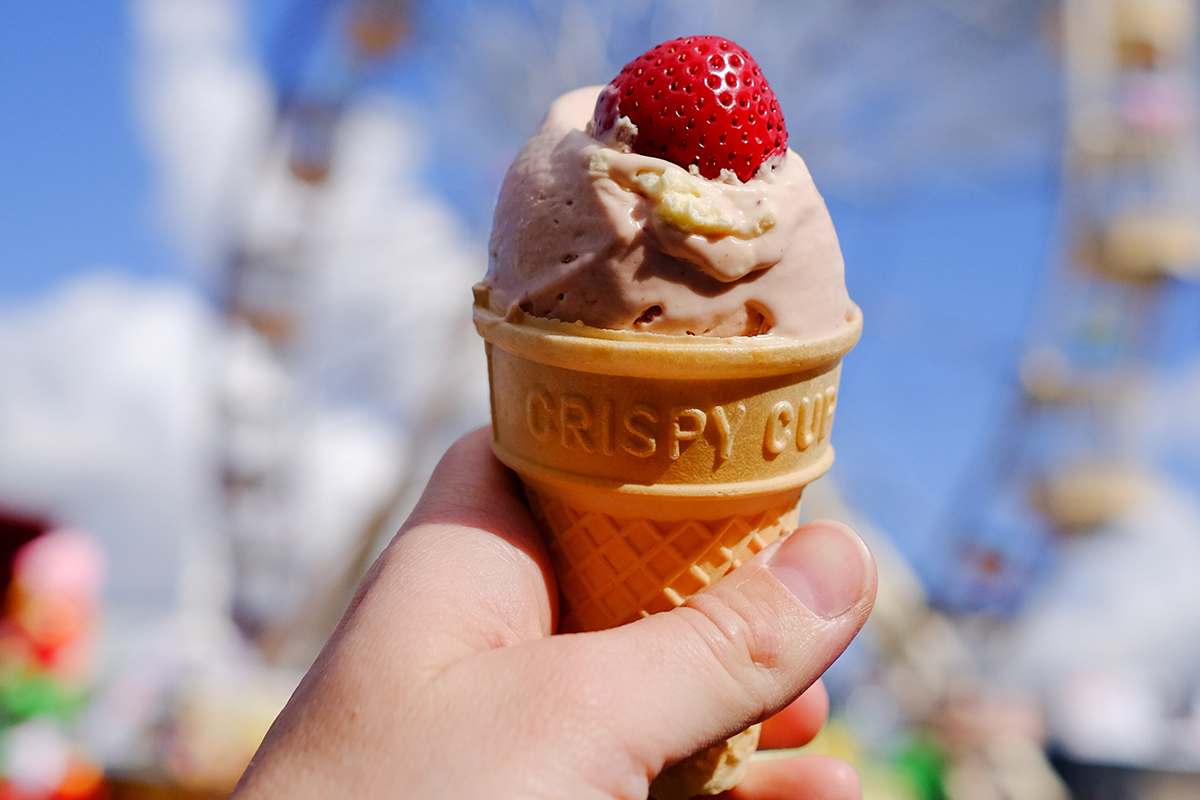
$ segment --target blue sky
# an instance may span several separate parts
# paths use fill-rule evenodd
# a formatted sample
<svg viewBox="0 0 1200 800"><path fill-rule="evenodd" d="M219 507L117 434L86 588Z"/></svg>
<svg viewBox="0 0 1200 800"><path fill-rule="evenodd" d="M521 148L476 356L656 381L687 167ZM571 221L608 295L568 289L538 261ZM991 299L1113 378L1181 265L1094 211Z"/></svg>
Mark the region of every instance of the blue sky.
<svg viewBox="0 0 1200 800"><path fill-rule="evenodd" d="M82 270L108 266L141 277L179 277L179 268L153 212L153 173L138 132L131 89L131 26L123 4L69 0L50 4L4 3L0 10L0 299L8 302L45 291Z"/></svg>

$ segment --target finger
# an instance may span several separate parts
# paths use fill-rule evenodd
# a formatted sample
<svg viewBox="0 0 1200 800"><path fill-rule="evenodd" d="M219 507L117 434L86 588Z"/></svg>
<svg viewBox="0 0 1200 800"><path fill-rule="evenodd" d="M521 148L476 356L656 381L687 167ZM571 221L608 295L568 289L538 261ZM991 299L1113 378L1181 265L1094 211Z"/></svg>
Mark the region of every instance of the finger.
<svg viewBox="0 0 1200 800"><path fill-rule="evenodd" d="M523 659L525 679L544 705L587 726L589 738L634 759L628 769L654 776L665 766L776 713L811 686L860 629L874 601L876 578L874 564L863 542L843 524L824 522L806 525L676 609L611 630L579 635L551 637L504 656Z"/></svg>
<svg viewBox="0 0 1200 800"><path fill-rule="evenodd" d="M403 528L373 567L348 613L365 635L379 635L400 665L435 667L483 650L549 635L551 629L555 590L549 561L523 500L519 481L491 454L489 430L479 429L455 442L436 468L425 492Z"/></svg>
<svg viewBox="0 0 1200 800"><path fill-rule="evenodd" d="M829 698L822 681L818 680L798 698L763 723L758 748L763 750L798 747L808 743L816 736L826 719L829 707Z"/></svg>
<svg viewBox="0 0 1200 800"><path fill-rule="evenodd" d="M838 523L822 522L806 526L671 613L651 617L629 628L630 647L659 665L657 679L642 683L650 690L630 699L637 708L650 710L667 723L659 729L665 764L672 762L774 714L812 685L859 631L873 603L876 578L874 564L863 542L848 528Z"/></svg>
<svg viewBox="0 0 1200 800"><path fill-rule="evenodd" d="M800 755L785 759L752 762L745 778L733 789L718 796L727 800L795 800L800 797L809 800L860 800L862 796L861 782L853 767L840 759L817 755Z"/></svg>

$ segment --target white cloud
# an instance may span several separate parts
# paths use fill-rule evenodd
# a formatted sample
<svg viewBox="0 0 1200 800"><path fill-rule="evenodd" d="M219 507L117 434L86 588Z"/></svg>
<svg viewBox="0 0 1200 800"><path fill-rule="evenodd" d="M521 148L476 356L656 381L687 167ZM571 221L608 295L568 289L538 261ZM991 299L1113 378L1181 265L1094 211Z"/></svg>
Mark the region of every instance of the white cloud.
<svg viewBox="0 0 1200 800"><path fill-rule="evenodd" d="M92 274L33 304L0 317L0 442L0 497L11 505L46 512L61 524L78 525L97 533L110 555L112 600L126 604L166 604L173 599L180 551L186 538L198 536L212 526L211 481L213 419L209 376L213 365L215 329L211 312L191 294L173 287L140 286L110 274Z"/></svg>
<svg viewBox="0 0 1200 800"><path fill-rule="evenodd" d="M232 0L137 0L132 5L137 37L136 87L146 140L162 176L160 199L167 224L196 264L214 266L240 223L240 201L256 177L257 164L269 136L274 102L269 86L248 52L240 4Z"/></svg>

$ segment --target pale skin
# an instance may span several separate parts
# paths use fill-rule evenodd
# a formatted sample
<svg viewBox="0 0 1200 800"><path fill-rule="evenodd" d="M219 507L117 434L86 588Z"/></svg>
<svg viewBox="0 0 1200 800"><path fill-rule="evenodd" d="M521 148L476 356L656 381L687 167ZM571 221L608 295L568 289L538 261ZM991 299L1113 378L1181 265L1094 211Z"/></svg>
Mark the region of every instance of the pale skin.
<svg viewBox="0 0 1200 800"><path fill-rule="evenodd" d="M571 800L644 800L658 771L702 747L765 719L761 747L792 747L810 740L824 722L829 700L817 678L858 632L873 604L877 572L859 537L837 523L810 523L675 610L604 632L554 636L556 590L548 560L515 477L493 458L485 431L475 431L451 448L436 471L418 507L364 579L347 613L269 733L232 796L236 800L264 798L385 798ZM826 756L804 755L754 763L745 781L724 796L738 800L857 800L862 790L851 766Z"/></svg>

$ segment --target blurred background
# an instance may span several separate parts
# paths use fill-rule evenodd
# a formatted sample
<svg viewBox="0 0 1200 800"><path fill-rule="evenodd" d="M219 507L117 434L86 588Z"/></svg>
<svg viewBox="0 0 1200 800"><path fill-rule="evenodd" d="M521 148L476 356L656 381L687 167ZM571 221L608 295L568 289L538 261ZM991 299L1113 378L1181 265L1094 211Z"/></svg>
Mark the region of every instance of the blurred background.
<svg viewBox="0 0 1200 800"><path fill-rule="evenodd" d="M579 85L602 84L652 44L689 33L724 34L753 52L779 96L791 137L826 198L843 245L849 290L867 318L863 340L845 361L832 472L805 492L804 514L848 519L867 535L881 562L881 598L866 631L829 673L833 718L813 748L851 759L871 800L1042 800L1200 797L1200 179L1196 0L844 0L837 2L658 0L576 2L453 0L73 0L0 5L0 564L8 589L0 635L0 798L224 797L348 601L356 581L401 522L447 443L488 418L483 350L469 321L470 285L484 274L491 207L507 165L555 96Z"/></svg>

